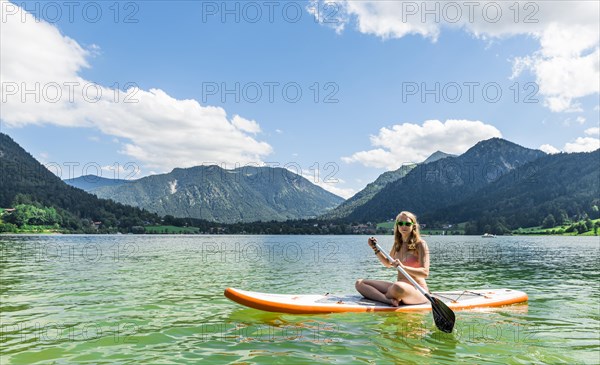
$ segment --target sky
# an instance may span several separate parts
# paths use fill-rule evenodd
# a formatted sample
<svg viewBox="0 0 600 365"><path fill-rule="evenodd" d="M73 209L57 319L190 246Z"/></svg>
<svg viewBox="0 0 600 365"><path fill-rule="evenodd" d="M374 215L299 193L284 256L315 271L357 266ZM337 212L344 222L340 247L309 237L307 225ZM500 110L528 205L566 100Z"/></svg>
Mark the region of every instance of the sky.
<svg viewBox="0 0 600 365"><path fill-rule="evenodd" d="M247 166L284 167L347 199L385 172L423 160L438 150L459 155L479 141L498 136L529 148L540 149L548 153L592 151L599 148L600 35L599 1L468 1L462 2L402 1L12 1L0 0L0 76L1 90L0 129L63 179L89 174L110 178L133 179L176 169L212 163L228 169Z"/></svg>

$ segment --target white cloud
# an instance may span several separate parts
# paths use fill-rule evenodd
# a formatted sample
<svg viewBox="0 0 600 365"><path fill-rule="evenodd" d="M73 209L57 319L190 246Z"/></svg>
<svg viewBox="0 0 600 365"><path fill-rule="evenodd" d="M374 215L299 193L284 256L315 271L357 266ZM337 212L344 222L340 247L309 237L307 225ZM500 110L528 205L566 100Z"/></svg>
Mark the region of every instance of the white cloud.
<svg viewBox="0 0 600 365"><path fill-rule="evenodd" d="M243 118L238 115L235 115L232 120L232 124L238 129L243 132L245 132L255 134L259 133L261 130L259 125L256 121L252 120L248 120Z"/></svg>
<svg viewBox="0 0 600 365"><path fill-rule="evenodd" d="M350 188L346 188L340 187L334 184L317 184L317 185L326 190L332 193L345 199L348 199L356 194L358 191L354 189Z"/></svg>
<svg viewBox="0 0 600 365"><path fill-rule="evenodd" d="M570 119L572 118L567 118L563 121L563 125L569 127L576 123L580 125L581 125L585 124L586 120L586 118L581 116L579 116L574 119L576 120Z"/></svg>
<svg viewBox="0 0 600 365"><path fill-rule="evenodd" d="M350 188L345 188L340 185L345 185L345 181L343 179L335 178L330 178L326 180L322 176L316 179L315 178L314 171L310 172L303 171L302 176L304 177L314 184L322 188L327 191L343 198L347 199L351 197L357 193L357 190Z"/></svg>
<svg viewBox="0 0 600 365"><path fill-rule="evenodd" d="M453 154L461 154L479 141L495 137L502 137L500 131L493 126L479 121L459 120L448 120L444 123L438 120L428 120L421 125L409 123L395 125L390 128L381 128L378 135L370 137L371 143L376 148L371 150L357 152L348 157L342 157L342 161L349 163L357 162L367 166L395 170L404 164L421 162L438 150Z"/></svg>
<svg viewBox="0 0 600 365"><path fill-rule="evenodd" d="M561 151L555 147L549 144L545 144L541 146L540 145L539 149L544 152L549 154L553 154L560 153Z"/></svg>
<svg viewBox="0 0 600 365"><path fill-rule="evenodd" d="M431 1L427 2L403 1L386 1L366 0L362 1L342 0L335 1L335 8L325 8L326 4L332 1L320 1L312 0L310 7L317 20L324 24L337 24L334 29L344 29L346 25L353 24L360 32L384 38L400 38L413 33L436 41L443 28L463 29L480 38L494 37L498 38L522 34L538 35L550 24L591 26L598 23L598 4L587 1L552 2L518 1L502 2L494 1L460 2ZM568 39L556 39L567 47L578 49L585 39L579 40L575 45ZM559 44L559 48L548 48L563 53L565 52L558 42L553 44ZM314 10L318 8L320 12Z"/></svg>
<svg viewBox="0 0 600 365"><path fill-rule="evenodd" d="M566 27L558 24L551 24L542 32L540 40L542 48L533 55L522 58L516 58L513 71L513 76L518 76L522 70L529 69L536 75L536 81L539 86L540 95L545 96L545 105L554 112L574 112L582 110L580 105L575 99L600 92L600 73L599 64L600 52L598 46L599 39L597 29L591 29L587 27L577 26Z"/></svg>
<svg viewBox="0 0 600 365"><path fill-rule="evenodd" d="M338 166L333 165L317 166L320 170L300 170L298 164L290 164L283 167L295 174L299 174L315 185L320 187L325 190L346 199L350 198L357 193L357 190L350 188L346 188L339 186L345 184L344 180L337 177L336 175Z"/></svg>
<svg viewBox="0 0 600 365"><path fill-rule="evenodd" d="M539 41L540 49L533 54L514 58L512 77L516 77L526 70L533 72L544 100L544 105L554 112L582 111L577 99L585 96L599 93L599 49L600 3L596 1L504 1L451 2L435 1L420 2L410 1L361 1L341 0L336 2L339 9L334 16L327 17L315 11L315 18L326 24L334 22L336 31L341 32L347 24L355 23L358 31L385 39L400 38L409 35L419 35L435 42L444 28L463 29L481 39L499 39L519 35L529 36ZM310 4L313 9L325 6L323 2L314 1Z"/></svg>
<svg viewBox="0 0 600 365"><path fill-rule="evenodd" d="M584 131L585 134L591 136L596 136L596 137L600 136L600 128L598 127L592 127L594 128L589 128Z"/></svg>
<svg viewBox="0 0 600 365"><path fill-rule="evenodd" d="M597 150L600 146L600 128L596 127L592 127L594 128L589 128L584 131L585 137L577 137L574 141L566 143L562 149L562 151L548 144L545 144L540 147L540 150L552 154L561 152L561 151L569 153L586 152L591 152Z"/></svg>
<svg viewBox="0 0 600 365"><path fill-rule="evenodd" d="M121 152L140 161L150 168L165 171L178 167L188 167L208 162L226 163L230 165L261 162L262 158L272 152L271 146L248 135L260 132L258 123L236 115L230 120L223 108L200 105L196 100L178 100L159 89L142 90L132 87L124 93L92 83L79 76L83 68L89 67L88 58L97 51L97 45L86 51L74 40L61 34L55 26L42 21L30 21L22 22L20 13L3 18L1 37L1 58L0 77L2 81L2 119L9 127L18 127L30 124L51 124L61 126L90 127L110 136L121 143ZM0 0L2 7L16 5ZM32 94L23 94L25 88L35 90Z"/></svg>
<svg viewBox="0 0 600 365"><path fill-rule="evenodd" d="M328 26L335 30L338 35L342 33L348 20L348 15L340 10L341 4L336 0L310 0L308 5L306 8L307 12L315 17L316 21L320 23ZM344 17L344 19L340 19L340 17Z"/></svg>
<svg viewBox="0 0 600 365"><path fill-rule="evenodd" d="M400 161L394 161L395 156L392 152L379 148L370 150L356 152L351 156L341 158L343 162L350 163L358 162L368 167L385 168L389 170L395 170L401 165L407 162L407 156L403 157L404 159ZM370 137L373 144L373 136Z"/></svg>
<svg viewBox="0 0 600 365"><path fill-rule="evenodd" d="M579 137L573 142L565 144L564 151L569 153L580 152L589 152L594 151L600 147L600 139L596 138L588 137Z"/></svg>

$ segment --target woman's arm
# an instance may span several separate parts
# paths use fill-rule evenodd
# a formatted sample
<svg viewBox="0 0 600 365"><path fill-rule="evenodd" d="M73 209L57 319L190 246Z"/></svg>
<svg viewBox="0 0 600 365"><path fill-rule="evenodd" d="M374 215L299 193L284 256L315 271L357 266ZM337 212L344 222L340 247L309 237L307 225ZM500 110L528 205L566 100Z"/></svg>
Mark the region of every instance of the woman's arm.
<svg viewBox="0 0 600 365"><path fill-rule="evenodd" d="M393 266L391 262L387 259L383 253L377 253L377 256L380 261L384 266L388 268ZM395 254L395 252L392 247L392 249L389 255L393 258Z"/></svg>
<svg viewBox="0 0 600 365"><path fill-rule="evenodd" d="M388 260L383 253L382 253L377 249L375 245L377 241L374 237L368 238L368 242L371 247L374 251L377 257L380 261L385 267L391 267L392 265ZM392 253L391 257L394 257Z"/></svg>
<svg viewBox="0 0 600 365"><path fill-rule="evenodd" d="M391 267L392 265L392 264L385 256L382 252L380 252L376 251L376 256L385 267ZM391 252L390 251L390 256L393 257L393 248Z"/></svg>

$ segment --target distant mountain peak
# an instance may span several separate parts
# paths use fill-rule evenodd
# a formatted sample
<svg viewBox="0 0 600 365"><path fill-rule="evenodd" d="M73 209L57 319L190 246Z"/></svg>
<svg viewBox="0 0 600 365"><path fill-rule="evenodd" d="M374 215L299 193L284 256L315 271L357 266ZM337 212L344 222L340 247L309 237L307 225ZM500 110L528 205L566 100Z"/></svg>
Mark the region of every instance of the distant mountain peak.
<svg viewBox="0 0 600 365"><path fill-rule="evenodd" d="M489 139L480 141L470 148L469 151L474 150L497 148L523 149L533 150L522 146L518 144L499 137L494 137Z"/></svg>
<svg viewBox="0 0 600 365"><path fill-rule="evenodd" d="M135 180L131 180L117 179L107 178L95 175L83 175L77 178L67 179L63 180L66 184L83 190L89 192L95 189L106 186L115 186L127 183L133 182Z"/></svg>
<svg viewBox="0 0 600 365"><path fill-rule="evenodd" d="M547 154L539 150L527 148L515 143L498 137L480 141L460 156L469 159L479 159L481 158L494 159L494 156L502 155L506 156L515 155L521 155L526 154L535 155L539 157ZM516 162L522 162L519 158Z"/></svg>
<svg viewBox="0 0 600 365"><path fill-rule="evenodd" d="M424 161L423 160L422 164L426 164L440 160L444 158L451 157L456 157L456 155L445 153L441 151L438 150L431 155Z"/></svg>

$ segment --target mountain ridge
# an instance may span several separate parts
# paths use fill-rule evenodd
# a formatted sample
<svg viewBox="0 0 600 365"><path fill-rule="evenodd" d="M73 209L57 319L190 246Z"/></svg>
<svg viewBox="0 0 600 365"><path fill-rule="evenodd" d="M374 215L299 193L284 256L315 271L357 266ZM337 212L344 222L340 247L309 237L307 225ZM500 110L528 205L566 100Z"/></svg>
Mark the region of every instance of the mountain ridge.
<svg viewBox="0 0 600 365"><path fill-rule="evenodd" d="M95 175L83 175L76 178L65 179L62 181L73 187L78 188L87 192L105 186L113 186L131 182L136 180L113 179Z"/></svg>
<svg viewBox="0 0 600 365"><path fill-rule="evenodd" d="M363 189L347 200L342 203L337 207L320 217L322 219L345 219L351 212L367 202L377 193L387 185L402 178L418 165L431 163L448 157L455 157L453 155L442 152L438 150L421 163L403 165L398 169L391 171L387 171L380 175L376 180L369 184Z"/></svg>
<svg viewBox="0 0 600 365"><path fill-rule="evenodd" d="M39 162L8 135L0 132L0 207L9 207L20 204L28 204L46 207L57 208L59 217L56 223L71 231L91 233L96 232L98 227L93 227L92 222L101 222L101 229L105 232L131 232L132 227L140 226L147 222L159 222L160 218L156 215L146 211L99 198L80 189L68 185Z"/></svg>
<svg viewBox="0 0 600 365"><path fill-rule="evenodd" d="M143 208L161 215L172 215L176 217L188 217L224 223L297 219L313 218L340 204L344 199L313 184L303 177L283 168L247 166L231 170L227 170L215 165L186 168L176 168L168 173L148 176L128 183L114 186L104 186L91 190L95 195L129 205Z"/></svg>
<svg viewBox="0 0 600 365"><path fill-rule="evenodd" d="M430 163L417 166L402 178L390 183L378 192L367 202L351 212L345 219L355 221L385 221L393 218L401 210L406 210L424 213L457 203L483 186L493 181L512 169L543 156L545 152L526 148L500 138L493 138L479 142L458 157L447 157Z"/></svg>
<svg viewBox="0 0 600 365"><path fill-rule="evenodd" d="M445 223L456 223L469 221L478 233L487 232L502 234L514 228L542 225L541 219L551 216L560 225L573 218L577 220L591 217L594 219L600 217L598 209L600 205L600 172L597 167L600 160L600 149L592 152L547 155L514 169L490 184L477 191L476 195L471 196L457 204L423 215L423 219L434 224Z"/></svg>

